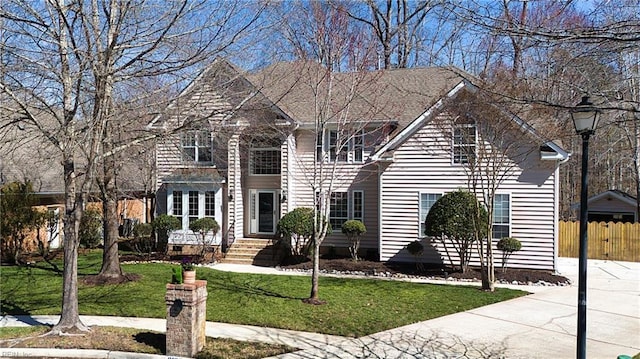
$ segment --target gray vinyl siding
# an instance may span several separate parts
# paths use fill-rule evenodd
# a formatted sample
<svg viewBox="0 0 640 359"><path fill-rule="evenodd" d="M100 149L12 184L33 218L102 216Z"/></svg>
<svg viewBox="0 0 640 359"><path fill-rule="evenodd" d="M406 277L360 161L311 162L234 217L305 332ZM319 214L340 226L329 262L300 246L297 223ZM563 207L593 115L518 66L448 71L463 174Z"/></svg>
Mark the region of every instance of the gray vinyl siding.
<svg viewBox="0 0 640 359"><path fill-rule="evenodd" d="M415 261L405 248L407 244L417 239L421 239L425 247L424 261L449 263L444 250L440 244L431 243L419 233L419 225L424 219L418 219L419 213L420 193L438 193L443 194L460 188L467 189L468 177L462 166L451 164L451 155L446 142L435 127L427 125L420 130L395 150L393 160L381 175L381 194L380 198L381 214L380 247L381 261ZM519 166L504 180L496 193L510 195L510 235L522 241L522 250L513 254L508 263L510 267L522 267L551 270L555 269L555 262L556 202L554 187L556 173L555 162L541 162L536 158L537 154L533 147L525 162L528 164ZM500 265L501 251L494 250L495 264ZM478 264L476 255L471 264ZM458 263L455 256L454 263Z"/></svg>
<svg viewBox="0 0 640 359"><path fill-rule="evenodd" d="M360 247L364 250L378 248L378 197L377 166L363 163L345 164L339 163L333 173L330 162L324 175L325 179L331 174L334 179L333 192L364 191L364 223L368 232L362 237ZM315 135L313 131L301 131L296 132L296 153L291 153L290 164L291 172L295 174L292 184L295 189L295 194L289 202L290 210L299 207L313 207L314 195L311 185L314 161L316 156ZM323 241L322 246L327 247L348 247L349 243L346 237L337 229ZM372 148L365 148L365 161L370 152ZM366 137L364 143L368 143Z"/></svg>

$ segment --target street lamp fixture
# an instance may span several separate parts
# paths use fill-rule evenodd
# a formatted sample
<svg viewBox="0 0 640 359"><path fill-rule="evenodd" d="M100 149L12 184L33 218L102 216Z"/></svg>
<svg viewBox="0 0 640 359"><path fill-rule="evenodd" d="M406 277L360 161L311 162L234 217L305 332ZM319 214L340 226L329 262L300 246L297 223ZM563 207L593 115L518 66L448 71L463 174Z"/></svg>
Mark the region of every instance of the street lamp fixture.
<svg viewBox="0 0 640 359"><path fill-rule="evenodd" d="M587 281L587 263L588 243L587 239L588 209L587 203L588 195L588 152L589 138L595 131L601 111L590 102L588 96L583 96L581 101L575 108L571 110L571 115L576 132L582 137L582 164L580 208L580 225L579 232L580 236L579 245L579 269L577 331L577 351L576 357L579 359L586 359L586 303Z"/></svg>
<svg viewBox="0 0 640 359"><path fill-rule="evenodd" d="M577 134L583 135L584 133L593 134L598 124L599 118L600 110L591 103L588 96L583 96L581 101L575 108L571 110L571 115Z"/></svg>

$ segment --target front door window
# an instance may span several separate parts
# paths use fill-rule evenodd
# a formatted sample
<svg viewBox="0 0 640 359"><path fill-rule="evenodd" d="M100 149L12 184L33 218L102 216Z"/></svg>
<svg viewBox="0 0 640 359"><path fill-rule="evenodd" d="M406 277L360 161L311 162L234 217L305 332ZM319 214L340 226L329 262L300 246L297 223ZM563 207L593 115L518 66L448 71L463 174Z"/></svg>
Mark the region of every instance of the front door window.
<svg viewBox="0 0 640 359"><path fill-rule="evenodd" d="M270 192L259 192L258 195L258 216L259 220L258 227L258 232L263 233L274 233L274 193Z"/></svg>
<svg viewBox="0 0 640 359"><path fill-rule="evenodd" d="M271 234L275 233L275 229L279 212L279 203L277 200L278 190L250 190L250 234Z"/></svg>

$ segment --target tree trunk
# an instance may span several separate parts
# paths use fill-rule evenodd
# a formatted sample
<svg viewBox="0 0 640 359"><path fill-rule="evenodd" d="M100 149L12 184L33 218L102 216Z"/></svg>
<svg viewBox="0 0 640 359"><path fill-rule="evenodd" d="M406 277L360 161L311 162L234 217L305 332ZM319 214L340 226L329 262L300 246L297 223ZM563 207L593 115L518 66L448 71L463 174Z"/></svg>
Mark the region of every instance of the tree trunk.
<svg viewBox="0 0 640 359"><path fill-rule="evenodd" d="M482 289L487 291L491 291L491 292L495 291L495 268L493 252L492 245L491 232L487 239L486 258L486 262L485 269L486 273L482 277Z"/></svg>
<svg viewBox="0 0 640 359"><path fill-rule="evenodd" d="M113 178L107 176L104 185L103 196L104 244L102 266L98 276L108 278L122 278L123 274L119 261L118 246L119 232L118 234L119 218L117 210L117 192L113 182ZM113 167L107 164L104 171L108 171L107 167ZM112 160L106 159L106 163Z"/></svg>
<svg viewBox="0 0 640 359"><path fill-rule="evenodd" d="M78 235L78 229L82 212L83 198L76 195L76 184L74 166L74 162L71 155L65 153L64 166L65 202L64 229L64 255L63 278L62 310L59 322L52 329L53 333L62 333L76 331L88 331L89 329L80 321L78 303L78 286L77 271L78 249L79 244Z"/></svg>
<svg viewBox="0 0 640 359"><path fill-rule="evenodd" d="M327 303L319 298L319 262L320 242L317 235L314 230L312 242L313 242L313 259L312 280L311 289L309 298L303 300L303 302L308 304L319 305L325 304Z"/></svg>

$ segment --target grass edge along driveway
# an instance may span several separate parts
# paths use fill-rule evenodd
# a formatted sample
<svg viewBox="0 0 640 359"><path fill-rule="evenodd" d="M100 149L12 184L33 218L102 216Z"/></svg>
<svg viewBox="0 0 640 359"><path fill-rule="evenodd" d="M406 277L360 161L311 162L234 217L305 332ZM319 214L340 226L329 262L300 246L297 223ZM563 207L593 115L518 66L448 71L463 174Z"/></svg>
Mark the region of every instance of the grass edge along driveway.
<svg viewBox="0 0 640 359"><path fill-rule="evenodd" d="M358 337L526 295L526 292L499 288L493 293L483 292L477 287L470 286L425 284L375 279L357 279L320 277L320 297L327 301L327 305L315 306L302 303L301 299L309 296L310 278L306 276L265 275L224 272L208 268L197 267L197 278L208 280L207 320L211 321L279 328L353 337ZM124 272L139 274L141 280L117 285L91 286L79 285L79 312L83 315L95 315L166 318L165 294L166 283L170 281L172 265L157 263L123 264ZM46 269L13 267L5 266L0 269L0 313L5 314L55 315L60 314L62 282L62 275ZM79 258L79 276L96 274L100 267L100 252L92 252Z"/></svg>

